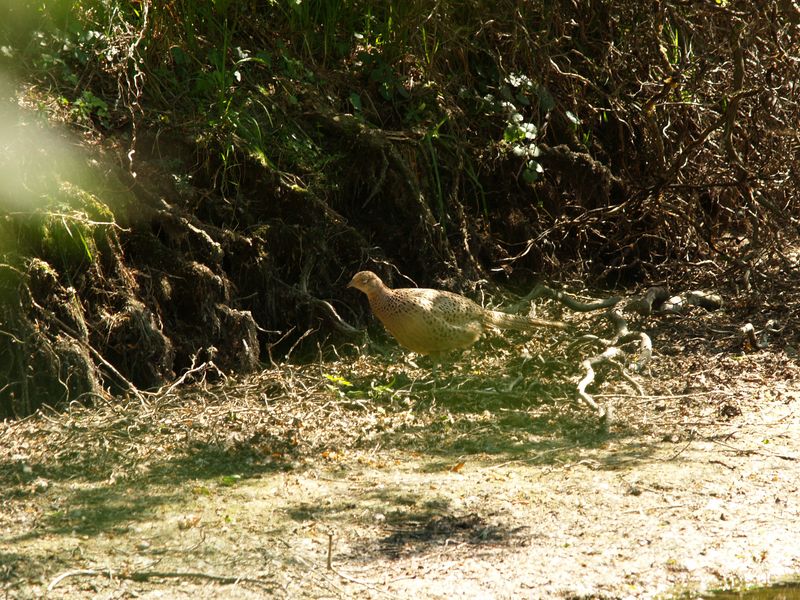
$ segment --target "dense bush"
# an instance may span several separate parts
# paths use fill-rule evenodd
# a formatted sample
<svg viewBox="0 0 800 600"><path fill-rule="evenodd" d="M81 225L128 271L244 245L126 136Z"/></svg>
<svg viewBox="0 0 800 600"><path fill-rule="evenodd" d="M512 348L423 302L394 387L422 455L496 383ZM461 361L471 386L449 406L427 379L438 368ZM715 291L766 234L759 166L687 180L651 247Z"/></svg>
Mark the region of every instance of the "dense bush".
<svg viewBox="0 0 800 600"><path fill-rule="evenodd" d="M139 286L133 295L156 317L153 326L173 341L178 331L189 341L163 346L161 377L169 373L174 351L177 370L188 367L197 350L215 344L202 325L196 333L170 306L177 296L163 285L153 292L150 269L168 256L182 277L202 272L222 303L248 310L267 331L297 330L289 337L262 335L262 345L281 337L289 346L311 326L330 331L322 299L342 297L345 280L360 267L456 286L499 272L520 284L540 276L580 276L589 284L611 286L663 278L698 278L697 264L714 265L715 273L757 282L760 263L779 258L798 232L800 9L791 1L640 2L442 1L375 2L332 0L169 2L102 0L76 2L7 2L0 29L3 60L21 81L12 97L72 123L114 157L137 201L111 207L117 220L130 228L119 234L120 248ZM39 253L5 248L5 262L22 272ZM81 254L74 237L63 242ZM213 306L194 311L209 316Z"/></svg>

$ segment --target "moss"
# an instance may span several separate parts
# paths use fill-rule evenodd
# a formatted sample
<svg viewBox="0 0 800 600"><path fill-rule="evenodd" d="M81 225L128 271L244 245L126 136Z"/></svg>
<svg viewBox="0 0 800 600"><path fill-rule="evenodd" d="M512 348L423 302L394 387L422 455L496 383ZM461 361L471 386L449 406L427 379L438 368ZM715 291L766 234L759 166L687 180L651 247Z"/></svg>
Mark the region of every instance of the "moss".
<svg viewBox="0 0 800 600"><path fill-rule="evenodd" d="M110 239L113 235L114 217L109 207L92 194L72 184L63 183L56 194L46 199L42 206L31 212L20 212L4 216L0 221L0 252L7 255L12 264L21 264L32 258L40 258L48 262L58 271L73 276L85 269L95 260L99 252L110 250Z"/></svg>

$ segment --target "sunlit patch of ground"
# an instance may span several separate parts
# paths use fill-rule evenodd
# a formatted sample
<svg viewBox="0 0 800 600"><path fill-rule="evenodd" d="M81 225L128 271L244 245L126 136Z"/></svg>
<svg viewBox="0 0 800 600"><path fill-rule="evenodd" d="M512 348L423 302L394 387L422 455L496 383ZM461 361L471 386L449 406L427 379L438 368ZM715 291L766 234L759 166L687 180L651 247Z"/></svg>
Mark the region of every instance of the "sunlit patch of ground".
<svg viewBox="0 0 800 600"><path fill-rule="evenodd" d="M796 335L789 327L764 350L747 349L737 333L748 307L735 306L727 312L636 325L652 334L656 351L649 373L638 377L644 397L609 369L591 389L600 401L613 403L616 420L605 433L587 408L576 401L577 359L559 337L489 339L440 369L435 379L424 359L412 364L392 345L340 350L347 357L311 365L270 367L251 378L203 385L145 399L48 412L0 426L0 581L7 597L83 598L89 595L186 598L347 597L447 598L650 597L744 582L760 582L800 572L800 377ZM785 295L784 313L794 314L796 302Z"/></svg>

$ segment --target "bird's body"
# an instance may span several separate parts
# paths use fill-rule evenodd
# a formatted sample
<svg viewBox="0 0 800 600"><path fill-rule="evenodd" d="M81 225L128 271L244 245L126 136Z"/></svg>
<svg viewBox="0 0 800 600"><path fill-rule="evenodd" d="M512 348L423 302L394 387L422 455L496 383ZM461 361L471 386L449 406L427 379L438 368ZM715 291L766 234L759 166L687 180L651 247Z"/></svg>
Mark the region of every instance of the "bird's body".
<svg viewBox="0 0 800 600"><path fill-rule="evenodd" d="M372 311L385 327L402 346L416 353L437 355L451 350L467 348L477 341L486 330L494 328L526 330L544 326L564 328L564 323L546 321L485 309L466 297L447 291L422 288L407 288L391 289L382 282L378 276L368 270L356 274L347 286L359 289L367 295Z"/></svg>

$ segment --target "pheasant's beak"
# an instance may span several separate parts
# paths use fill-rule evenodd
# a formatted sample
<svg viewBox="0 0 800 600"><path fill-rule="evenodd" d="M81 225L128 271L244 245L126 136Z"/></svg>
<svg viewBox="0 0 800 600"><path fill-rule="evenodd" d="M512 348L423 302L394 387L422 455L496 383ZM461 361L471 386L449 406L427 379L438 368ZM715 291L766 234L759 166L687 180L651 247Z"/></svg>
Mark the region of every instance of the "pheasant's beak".
<svg viewBox="0 0 800 600"><path fill-rule="evenodd" d="M348 283L346 287L349 288L355 287L355 282L354 284L355 278L354 278L352 279L351 279L349 283Z"/></svg>

